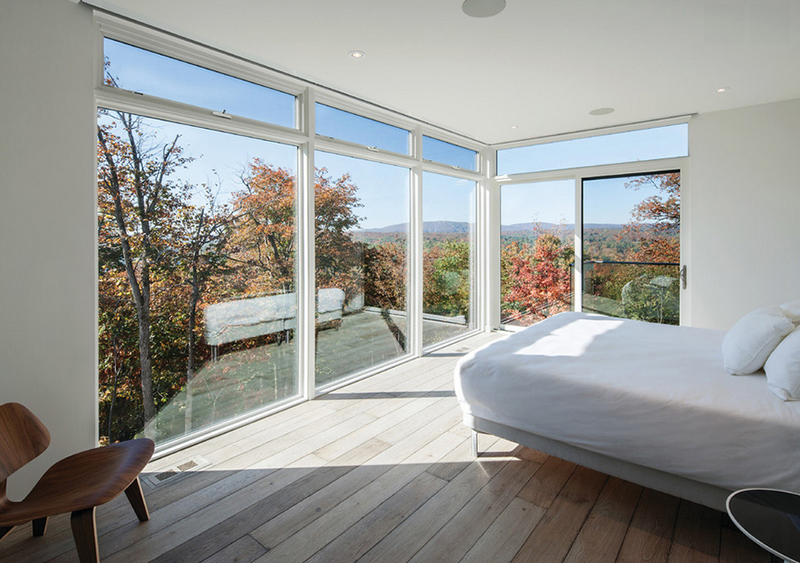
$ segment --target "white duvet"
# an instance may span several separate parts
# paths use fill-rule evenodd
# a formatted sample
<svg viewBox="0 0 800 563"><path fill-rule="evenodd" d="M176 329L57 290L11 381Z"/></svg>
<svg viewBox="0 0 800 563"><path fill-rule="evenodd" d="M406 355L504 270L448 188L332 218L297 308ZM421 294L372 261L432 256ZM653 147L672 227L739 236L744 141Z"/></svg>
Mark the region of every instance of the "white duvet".
<svg viewBox="0 0 800 563"><path fill-rule="evenodd" d="M749 376L733 376L724 371L721 353L722 331L661 325L580 313L562 313L467 355L456 367L455 390L465 415L486 419L617 458L732 490L747 487L773 487L800 492L800 402L785 403L769 391L763 371Z"/></svg>

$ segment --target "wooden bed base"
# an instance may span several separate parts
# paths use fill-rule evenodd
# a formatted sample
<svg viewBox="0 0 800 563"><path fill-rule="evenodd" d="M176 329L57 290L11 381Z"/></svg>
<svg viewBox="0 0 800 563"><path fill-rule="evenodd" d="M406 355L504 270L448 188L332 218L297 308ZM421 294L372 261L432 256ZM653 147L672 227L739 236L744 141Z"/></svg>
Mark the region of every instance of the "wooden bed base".
<svg viewBox="0 0 800 563"><path fill-rule="evenodd" d="M490 434L574 463L650 488L725 512L727 498L732 491L658 470L635 464L590 451L565 443L480 418L464 415L464 423L473 430L472 444L474 456L478 455L478 433Z"/></svg>

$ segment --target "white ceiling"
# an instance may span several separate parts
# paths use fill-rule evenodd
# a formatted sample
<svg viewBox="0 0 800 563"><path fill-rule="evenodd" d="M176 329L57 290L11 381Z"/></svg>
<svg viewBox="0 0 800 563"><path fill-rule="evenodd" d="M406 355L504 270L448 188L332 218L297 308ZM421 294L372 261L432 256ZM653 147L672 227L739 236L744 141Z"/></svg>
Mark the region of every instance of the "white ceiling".
<svg viewBox="0 0 800 563"><path fill-rule="evenodd" d="M479 19L465 16L458 0L86 0L92 4L359 97L487 143L493 143L796 98L800 98L800 0L507 0L507 8L496 17ZM610 115L592 116L588 112L601 107L616 108ZM354 49L367 54L358 61L347 55ZM729 92L717 93L719 87L730 87Z"/></svg>

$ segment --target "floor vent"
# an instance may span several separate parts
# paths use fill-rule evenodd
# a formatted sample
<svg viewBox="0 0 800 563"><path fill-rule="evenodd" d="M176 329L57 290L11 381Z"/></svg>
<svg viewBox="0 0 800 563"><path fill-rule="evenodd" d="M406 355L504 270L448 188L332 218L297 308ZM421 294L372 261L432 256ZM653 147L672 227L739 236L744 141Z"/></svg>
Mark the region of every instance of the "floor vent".
<svg viewBox="0 0 800 563"><path fill-rule="evenodd" d="M141 480L147 482L151 487L155 487L167 481L172 481L188 472L193 472L211 465L210 461L201 456L197 455L179 462L175 464L163 469L157 473L141 474Z"/></svg>

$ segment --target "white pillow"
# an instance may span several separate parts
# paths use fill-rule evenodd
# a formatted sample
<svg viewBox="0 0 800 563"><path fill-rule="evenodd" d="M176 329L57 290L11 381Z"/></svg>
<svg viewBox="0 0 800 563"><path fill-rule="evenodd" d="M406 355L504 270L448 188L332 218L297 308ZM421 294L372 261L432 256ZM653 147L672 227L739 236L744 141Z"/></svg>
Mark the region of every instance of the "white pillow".
<svg viewBox="0 0 800 563"><path fill-rule="evenodd" d="M785 401L800 400L800 327L791 333L779 344L766 361L764 368L770 390L780 398Z"/></svg>
<svg viewBox="0 0 800 563"><path fill-rule="evenodd" d="M723 339L722 346L723 359L725 369L733 374L750 374L762 368L768 357L786 335L790 333L794 328L792 321L784 315L779 306L769 306L754 310L743 317L730 329Z"/></svg>
<svg viewBox="0 0 800 563"><path fill-rule="evenodd" d="M790 319L796 325L800 324L800 299L795 301L787 302L780 306L780 308L784 315Z"/></svg>

